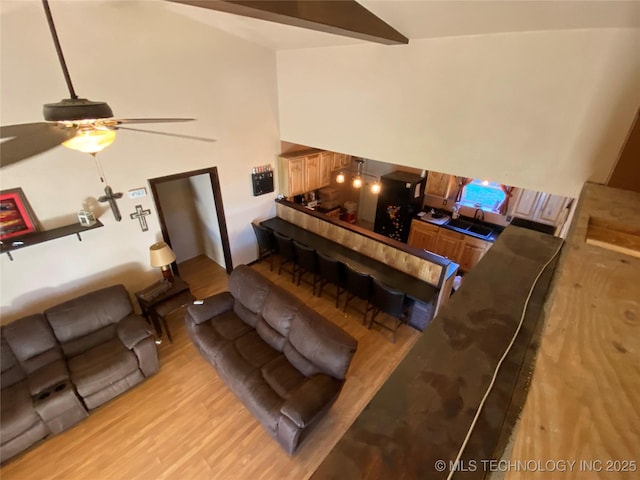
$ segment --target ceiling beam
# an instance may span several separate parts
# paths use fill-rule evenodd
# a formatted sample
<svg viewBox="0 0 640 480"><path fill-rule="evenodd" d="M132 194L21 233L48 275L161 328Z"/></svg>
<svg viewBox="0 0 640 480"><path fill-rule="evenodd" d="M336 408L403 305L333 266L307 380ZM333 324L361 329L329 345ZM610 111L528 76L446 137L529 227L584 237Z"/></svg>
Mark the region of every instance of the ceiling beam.
<svg viewBox="0 0 640 480"><path fill-rule="evenodd" d="M410 40L354 0L257 0L252 1L234 0L167 0L172 2L210 9L313 30L345 36L389 45L398 44L407 44Z"/></svg>

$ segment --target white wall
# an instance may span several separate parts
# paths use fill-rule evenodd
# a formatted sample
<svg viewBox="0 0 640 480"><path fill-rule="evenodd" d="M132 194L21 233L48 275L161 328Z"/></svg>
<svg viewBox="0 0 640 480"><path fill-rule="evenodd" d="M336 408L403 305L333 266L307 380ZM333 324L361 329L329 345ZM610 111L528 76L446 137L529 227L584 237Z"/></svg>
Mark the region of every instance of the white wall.
<svg viewBox="0 0 640 480"><path fill-rule="evenodd" d="M351 154L381 161L464 176L478 177L535 190L576 197L585 180L604 181L614 163L640 101L640 34L638 29L594 29L479 35L413 40L406 46L361 45L281 51L277 54L281 136L283 140Z"/></svg>
<svg viewBox="0 0 640 480"><path fill-rule="evenodd" d="M218 219L213 198L213 192L209 175L199 175L189 178L193 192L195 205L201 229L203 248L202 253L209 257L221 266L225 267L225 262L220 230Z"/></svg>
<svg viewBox="0 0 640 480"><path fill-rule="evenodd" d="M182 178L157 184L157 190L171 243L171 247L175 254L177 263L179 263L204 253L204 239L203 230L194 201L194 192L189 178Z"/></svg>
<svg viewBox="0 0 640 480"><path fill-rule="evenodd" d="M195 117L196 122L141 127L216 138L215 144L130 132L120 132L115 143L100 155L108 181L116 193L147 185L147 179L217 165L218 169L234 265L256 259L255 239L250 224L252 218L274 215L273 194L253 198L250 181L251 166L273 162L279 151L278 115L275 53L170 12L164 2L52 2L51 6L77 93L90 99L108 101L117 117ZM148 264L148 247L162 236L151 197L131 200L125 197L118 202L124 219L117 223L108 209L99 218L106 226L84 234L82 243L71 236L13 252L15 261L11 262L6 255L0 255L2 323L6 323L22 315L35 312L78 294L115 282L123 282L131 293L160 277ZM42 121L42 104L68 97L40 2L14 2L0 1L0 96L2 125ZM91 157L59 146L49 152L1 170L1 189L22 187L42 225L51 228L75 221L75 214L86 200L98 197L104 192ZM128 218L137 203L151 209L148 232L141 232L138 221Z"/></svg>

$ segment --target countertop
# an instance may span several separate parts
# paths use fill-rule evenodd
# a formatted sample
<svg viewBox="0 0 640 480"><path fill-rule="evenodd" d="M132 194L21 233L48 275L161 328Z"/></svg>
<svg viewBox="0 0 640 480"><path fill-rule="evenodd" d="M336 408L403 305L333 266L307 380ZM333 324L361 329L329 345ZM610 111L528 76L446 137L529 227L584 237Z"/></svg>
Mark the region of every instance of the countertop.
<svg viewBox="0 0 640 480"><path fill-rule="evenodd" d="M483 240L491 243L495 242L504 229L505 227L473 219L468 217L460 216L459 219L470 223L471 224L478 225L492 229L491 235L487 236L480 235L470 231L457 228L447 224L452 220L451 216L447 213L443 219L433 219L433 221L427 212L424 216L415 215L414 219L453 231L469 236Z"/></svg>
<svg viewBox="0 0 640 480"><path fill-rule="evenodd" d="M465 276L463 284L423 333L421 337L313 475L313 479L445 479L449 473L449 463L455 460L498 363L513 338L522 317L523 324L507 356L462 456L463 461L499 458L524 399L520 393L529 374L539 329L542 309L553 273L562 239L510 225L473 270ZM478 468L463 478L483 478L485 472ZM523 318L522 313L525 305L529 305Z"/></svg>

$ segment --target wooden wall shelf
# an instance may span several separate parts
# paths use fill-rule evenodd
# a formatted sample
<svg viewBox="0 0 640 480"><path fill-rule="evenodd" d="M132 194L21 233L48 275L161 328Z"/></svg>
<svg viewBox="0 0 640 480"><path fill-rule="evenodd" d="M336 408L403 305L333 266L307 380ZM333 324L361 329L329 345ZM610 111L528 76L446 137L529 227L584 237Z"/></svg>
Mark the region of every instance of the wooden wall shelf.
<svg viewBox="0 0 640 480"><path fill-rule="evenodd" d="M27 247L59 238L76 234L80 242L82 239L80 233L102 227L104 226L98 219L95 224L91 226L84 226L76 223L44 231L36 232L21 236L11 238L4 240L0 247L0 253L6 253L12 261L11 251Z"/></svg>

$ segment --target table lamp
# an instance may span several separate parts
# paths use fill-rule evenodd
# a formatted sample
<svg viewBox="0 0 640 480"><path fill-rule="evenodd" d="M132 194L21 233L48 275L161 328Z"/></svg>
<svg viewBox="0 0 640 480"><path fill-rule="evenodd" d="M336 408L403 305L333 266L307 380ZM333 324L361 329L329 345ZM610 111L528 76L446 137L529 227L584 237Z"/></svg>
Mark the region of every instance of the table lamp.
<svg viewBox="0 0 640 480"><path fill-rule="evenodd" d="M158 242L150 246L150 265L153 267L160 267L163 275L163 281L170 282L174 280L170 264L176 260L176 255L166 243L162 241L163 242Z"/></svg>

